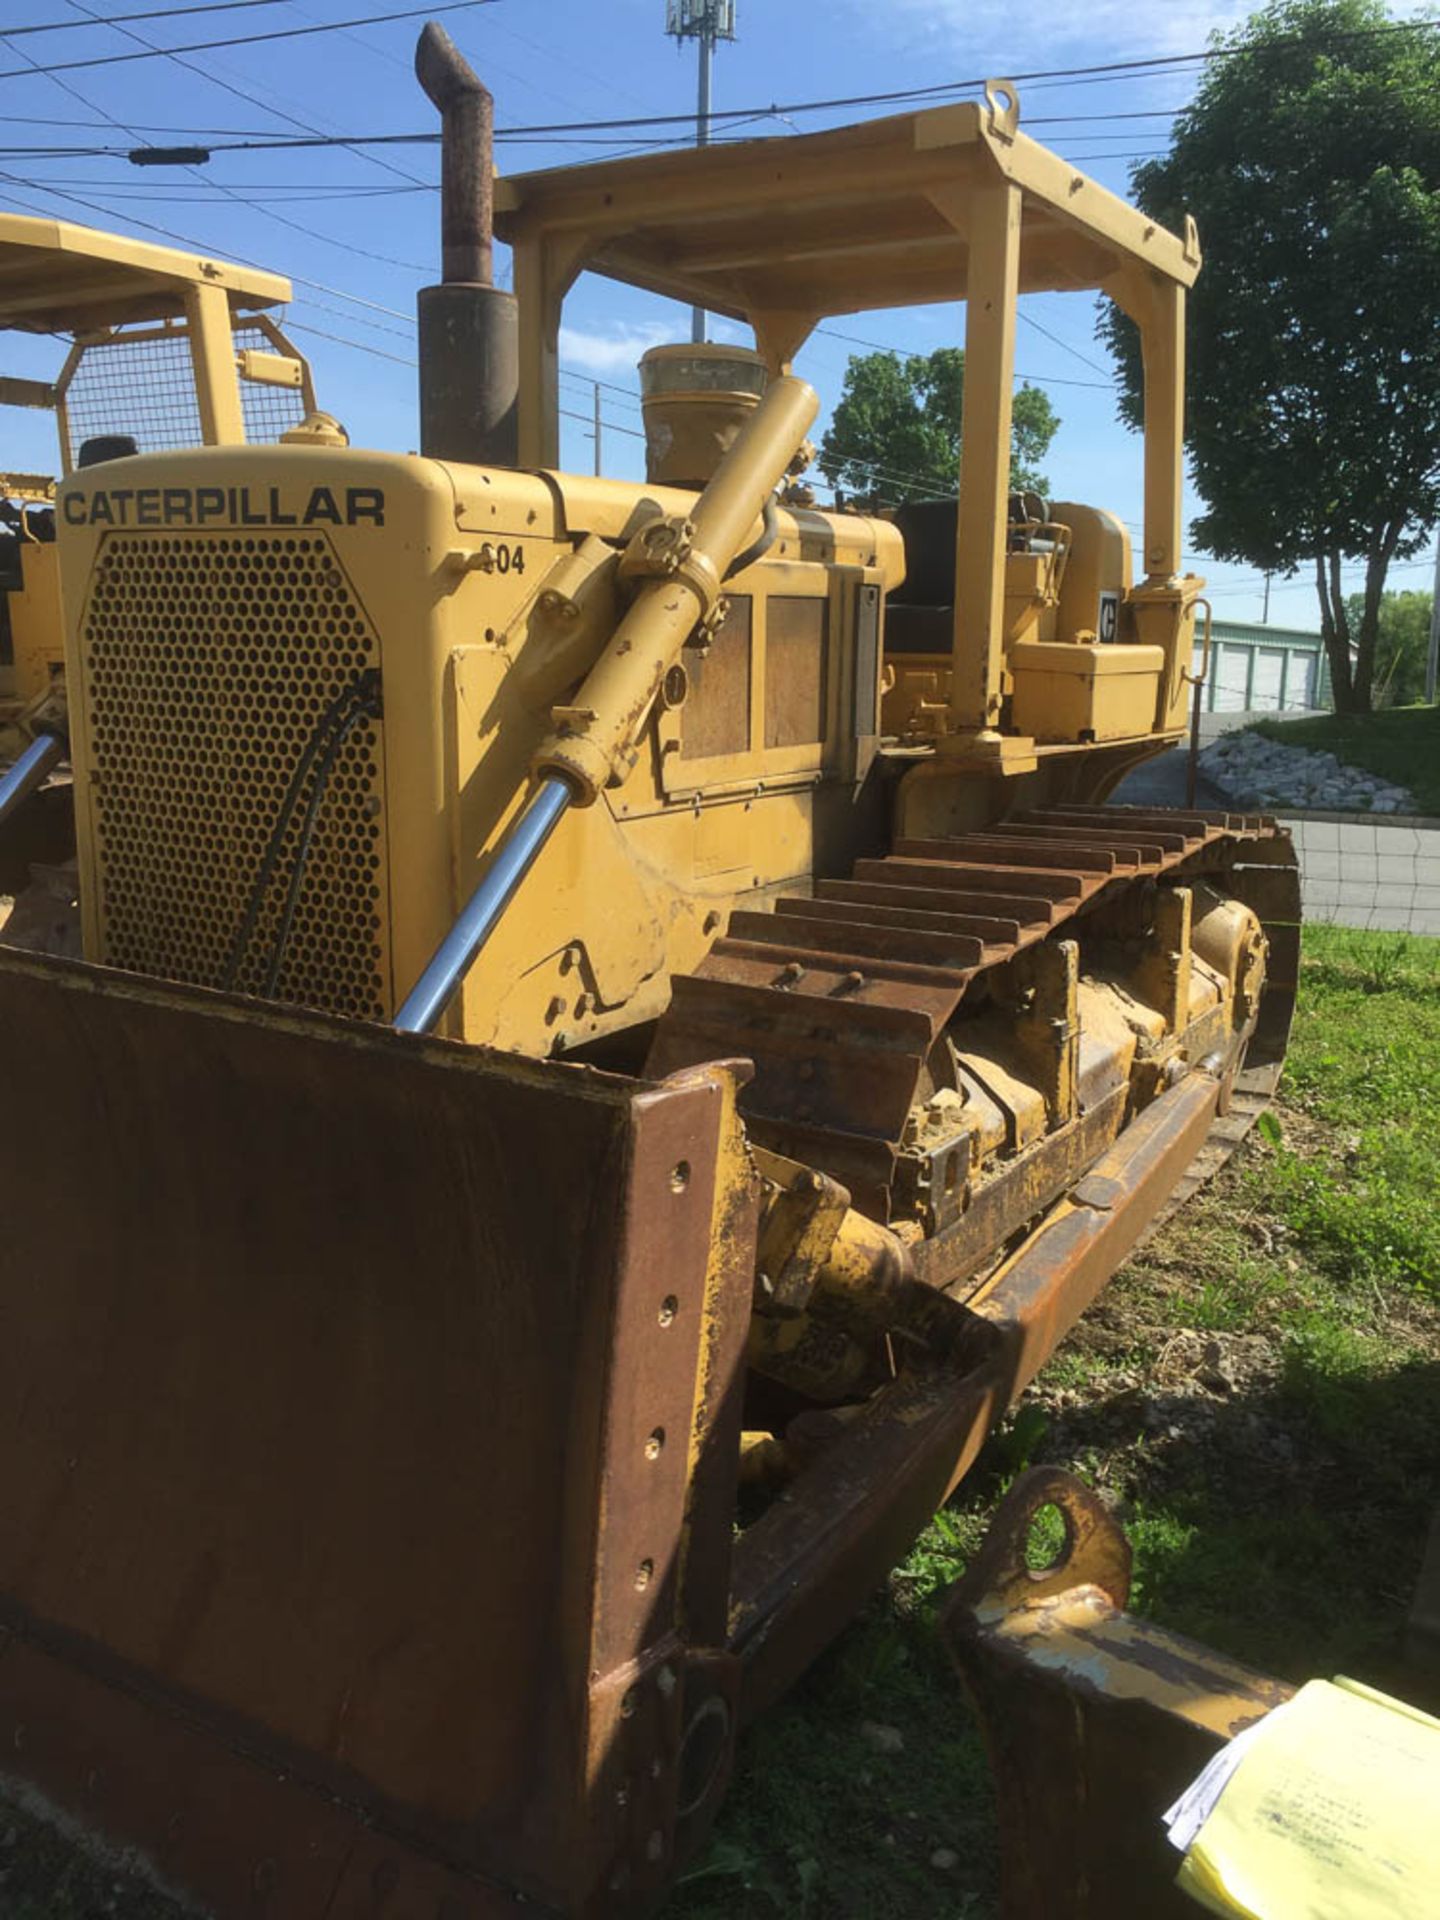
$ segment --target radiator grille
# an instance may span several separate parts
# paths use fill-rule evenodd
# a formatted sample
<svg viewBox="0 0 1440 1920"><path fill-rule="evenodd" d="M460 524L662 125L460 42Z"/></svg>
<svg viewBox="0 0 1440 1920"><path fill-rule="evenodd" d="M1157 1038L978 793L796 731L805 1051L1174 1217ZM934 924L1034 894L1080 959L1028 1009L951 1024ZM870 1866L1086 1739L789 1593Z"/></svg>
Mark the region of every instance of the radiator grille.
<svg viewBox="0 0 1440 1920"><path fill-rule="evenodd" d="M113 534L105 538L85 616L83 640L103 959L111 965L202 985L219 986L291 780L327 708L380 659L376 638L324 535ZM281 999L363 1018L386 1018L389 1006L388 911L382 818L382 727L369 720L353 729L339 753L322 802L276 994ZM240 991L260 992L267 974L306 811L304 797L293 811L268 893L234 982Z"/></svg>

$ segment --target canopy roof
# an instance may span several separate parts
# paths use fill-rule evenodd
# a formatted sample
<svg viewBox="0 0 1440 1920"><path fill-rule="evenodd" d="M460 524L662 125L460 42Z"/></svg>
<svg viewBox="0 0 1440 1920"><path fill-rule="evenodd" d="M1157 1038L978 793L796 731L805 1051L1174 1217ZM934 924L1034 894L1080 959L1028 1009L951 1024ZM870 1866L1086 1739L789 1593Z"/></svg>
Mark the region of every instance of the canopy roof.
<svg viewBox="0 0 1440 1920"><path fill-rule="evenodd" d="M217 286L225 290L232 312L267 308L290 300L291 283L282 276L51 219L7 214L0 215L0 326L31 331L77 333L120 323L164 320L184 315L186 288Z"/></svg>
<svg viewBox="0 0 1440 1920"><path fill-rule="evenodd" d="M782 313L816 318L877 308L966 298L968 277L967 201L974 187L1006 178L1021 189L1020 293L1108 287L1140 265L1184 287L1193 282L1200 263L1193 222L1179 238L1019 131L1018 95L1008 82L992 82L984 99L798 136L748 141L514 176L496 181L496 231L513 246L539 245L550 258L547 282L567 282L582 268L739 319Z"/></svg>

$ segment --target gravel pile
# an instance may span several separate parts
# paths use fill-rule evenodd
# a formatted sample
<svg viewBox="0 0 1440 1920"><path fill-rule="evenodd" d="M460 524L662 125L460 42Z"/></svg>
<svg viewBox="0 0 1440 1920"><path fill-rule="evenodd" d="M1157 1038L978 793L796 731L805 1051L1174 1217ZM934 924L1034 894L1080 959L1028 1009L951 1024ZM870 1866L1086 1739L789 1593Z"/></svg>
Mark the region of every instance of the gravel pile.
<svg viewBox="0 0 1440 1920"><path fill-rule="evenodd" d="M1202 751L1199 762L1208 780L1240 807L1269 809L1276 807L1385 814L1419 813L1418 803L1407 789L1392 784L1380 777L1342 763L1329 751L1314 752L1268 739L1249 730L1223 735Z"/></svg>

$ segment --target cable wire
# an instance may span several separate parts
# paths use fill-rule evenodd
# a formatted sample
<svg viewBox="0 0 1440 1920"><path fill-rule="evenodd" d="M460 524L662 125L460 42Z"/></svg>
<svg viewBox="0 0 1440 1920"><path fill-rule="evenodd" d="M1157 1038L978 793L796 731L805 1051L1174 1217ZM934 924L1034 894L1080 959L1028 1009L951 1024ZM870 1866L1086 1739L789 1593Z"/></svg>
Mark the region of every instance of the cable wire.
<svg viewBox="0 0 1440 1920"><path fill-rule="evenodd" d="M916 88L715 110L712 121L727 124L874 105L879 106L943 100L954 95L978 92L994 76L984 75ZM1250 50L1242 47L1214 47L1193 52L1066 68L1019 70L1006 77L1014 83L1049 85L1145 77L1245 55ZM446 0L446 4L362 17L274 33L158 50L152 55L122 55L65 65L111 65L117 60L152 57L356 27L495 4L497 0ZM693 125L694 113L680 112L497 129L496 140ZM213 151L245 150L249 147L372 146L394 144L439 144L438 132L398 134L319 136L310 139L216 144ZM1440 21L1419 19L1322 36L1294 36L1269 42L1267 51L1294 45L1322 49L1397 33L1440 32ZM0 70L0 78L22 77L32 69ZM97 156L112 150L92 149ZM1096 119L1120 117L1100 114Z"/></svg>
<svg viewBox="0 0 1440 1920"><path fill-rule="evenodd" d="M205 0L204 4L189 4L114 16L103 24L116 25L135 20L165 19L202 13L221 13L287 4L287 0ZM66 21L45 23L30 23L4 28L4 38L41 33L52 33L73 30L86 24L82 22Z"/></svg>
<svg viewBox="0 0 1440 1920"><path fill-rule="evenodd" d="M267 200L255 201L222 182L215 182L223 196L309 238L350 251L381 263L421 272L425 270L419 263L406 261L349 243L339 243L329 236L281 213ZM206 80L313 135L320 131L311 124L184 58L178 50L157 48L148 39L128 28L119 28L125 37L147 51L158 53L186 72ZM376 154L356 155L414 185L425 185L416 176ZM83 0L67 0L73 8L99 23L99 18ZM196 167L187 169L202 179Z"/></svg>
<svg viewBox="0 0 1440 1920"><path fill-rule="evenodd" d="M31 72L52 73L111 65L175 54L208 51L342 31L348 28L451 13L497 3L497 0L446 0L441 4L362 16L342 21L265 32L141 52L88 57L83 59L52 63L33 69L0 69L0 80L27 76Z"/></svg>

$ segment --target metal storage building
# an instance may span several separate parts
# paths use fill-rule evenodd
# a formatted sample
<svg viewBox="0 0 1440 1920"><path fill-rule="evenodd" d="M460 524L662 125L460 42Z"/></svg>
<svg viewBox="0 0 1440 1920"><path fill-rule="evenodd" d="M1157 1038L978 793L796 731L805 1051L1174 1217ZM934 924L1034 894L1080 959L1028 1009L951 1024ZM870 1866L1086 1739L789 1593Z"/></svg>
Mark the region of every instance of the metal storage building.
<svg viewBox="0 0 1440 1920"><path fill-rule="evenodd" d="M1295 713L1329 709L1333 704L1328 664L1320 633L1261 624L1215 619L1212 632L1212 660L1202 703L1206 713L1272 712ZM1201 649L1197 646L1194 658L1198 669Z"/></svg>

